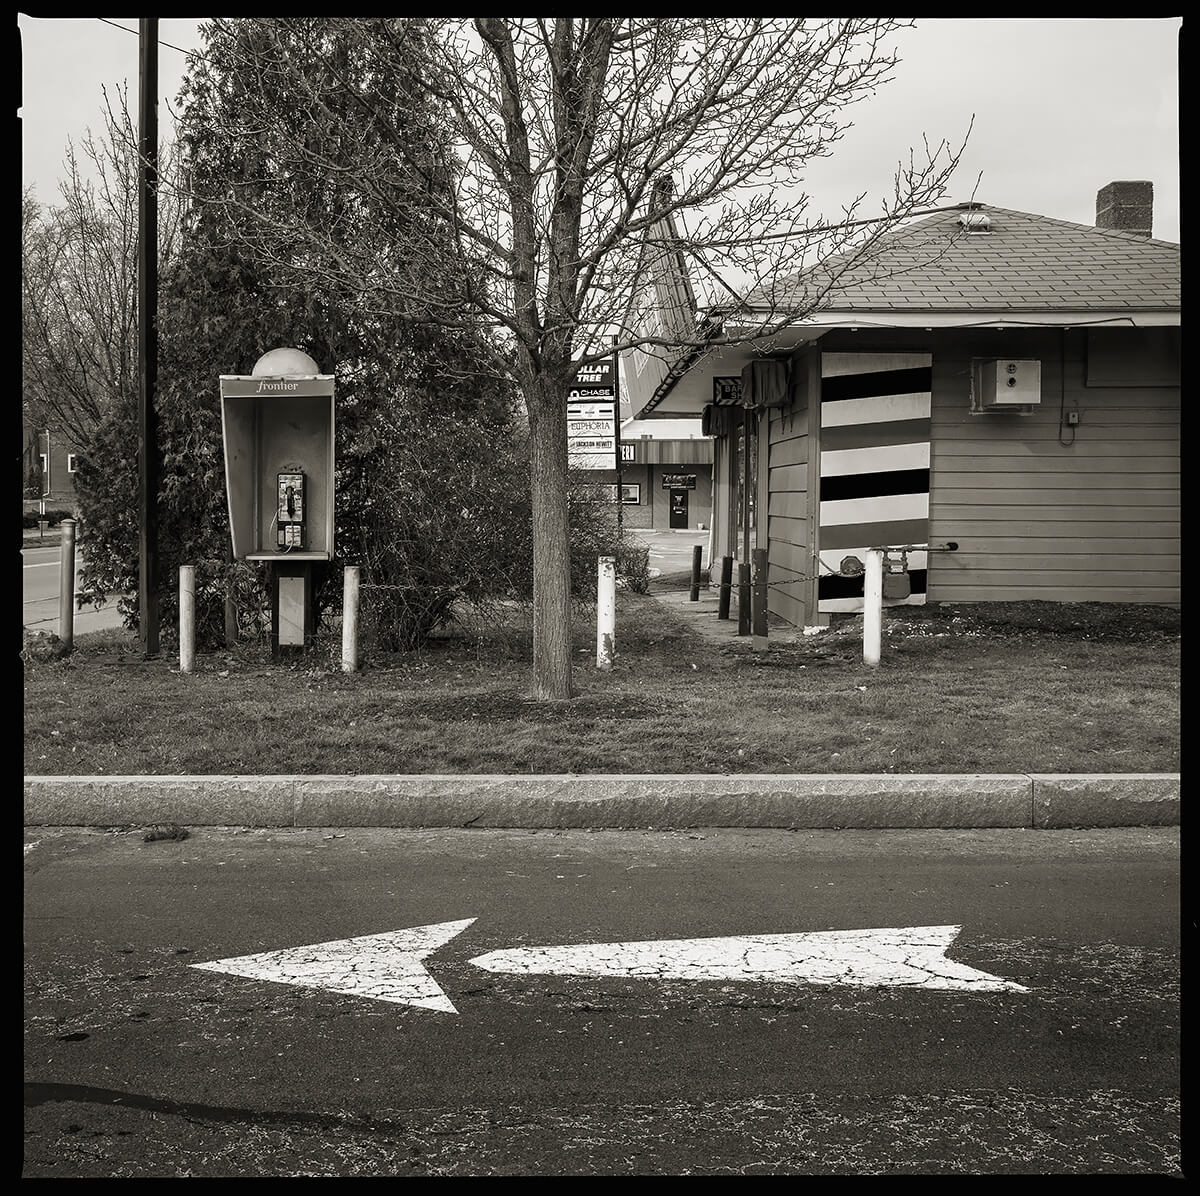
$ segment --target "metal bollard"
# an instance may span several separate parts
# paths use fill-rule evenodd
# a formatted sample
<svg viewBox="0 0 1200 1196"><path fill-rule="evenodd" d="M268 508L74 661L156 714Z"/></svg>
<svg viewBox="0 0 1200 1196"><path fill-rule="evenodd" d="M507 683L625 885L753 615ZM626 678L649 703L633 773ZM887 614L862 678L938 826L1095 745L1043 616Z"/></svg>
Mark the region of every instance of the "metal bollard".
<svg viewBox="0 0 1200 1196"><path fill-rule="evenodd" d="M598 560L596 664L601 671L611 669L615 655L615 570L616 558L612 556L600 556Z"/></svg>
<svg viewBox="0 0 1200 1196"><path fill-rule="evenodd" d="M767 582L768 568L766 549L753 549L752 554L753 570L752 607L752 624L753 644L754 650L763 651L767 650L768 626L768 586Z"/></svg>
<svg viewBox="0 0 1200 1196"><path fill-rule="evenodd" d="M695 602L699 600L700 579L702 556L702 545L694 545L693 550L691 572L691 584L689 600Z"/></svg>
<svg viewBox="0 0 1200 1196"><path fill-rule="evenodd" d="M191 565L181 565L179 569L179 633L180 673L191 674L194 668L195 646L195 567Z"/></svg>
<svg viewBox="0 0 1200 1196"><path fill-rule="evenodd" d="M342 619L342 672L353 672L357 670L358 656L358 621L360 586L360 566L346 566L344 572L343 614Z"/></svg>
<svg viewBox="0 0 1200 1196"><path fill-rule="evenodd" d="M732 575L733 557L724 555L721 560L719 589L718 594L718 619L726 621L729 617L732 585Z"/></svg>
<svg viewBox="0 0 1200 1196"><path fill-rule="evenodd" d="M739 600L738 623L738 636L749 635L751 631L751 567L749 562L738 562L738 596Z"/></svg>
<svg viewBox="0 0 1200 1196"><path fill-rule="evenodd" d="M60 555L60 625L59 636L66 650L73 648L73 630L75 571L75 544L76 522L73 518L64 518L61 523L62 535Z"/></svg>

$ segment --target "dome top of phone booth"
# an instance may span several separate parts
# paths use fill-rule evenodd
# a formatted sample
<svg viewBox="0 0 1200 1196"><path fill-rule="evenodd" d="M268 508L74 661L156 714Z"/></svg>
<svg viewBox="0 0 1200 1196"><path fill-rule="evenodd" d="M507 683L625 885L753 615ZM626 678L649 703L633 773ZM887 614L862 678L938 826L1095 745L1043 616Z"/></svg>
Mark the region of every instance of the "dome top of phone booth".
<svg viewBox="0 0 1200 1196"><path fill-rule="evenodd" d="M257 377L270 376L274 377L285 376L308 377L320 375L319 367L310 356L296 348L283 347L272 350L260 357L253 368L252 376Z"/></svg>

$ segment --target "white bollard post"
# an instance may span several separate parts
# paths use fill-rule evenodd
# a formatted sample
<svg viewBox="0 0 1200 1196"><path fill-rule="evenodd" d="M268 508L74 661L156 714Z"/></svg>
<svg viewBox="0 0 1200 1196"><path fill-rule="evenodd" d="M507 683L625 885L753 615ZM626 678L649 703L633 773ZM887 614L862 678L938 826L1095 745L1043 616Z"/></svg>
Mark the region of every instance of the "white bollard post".
<svg viewBox="0 0 1200 1196"><path fill-rule="evenodd" d="M188 674L193 673L195 652L195 565L181 565L179 569L179 632L180 672Z"/></svg>
<svg viewBox="0 0 1200 1196"><path fill-rule="evenodd" d="M342 628L343 633L342 652L342 670L347 673L356 671L358 660L358 623L360 580L360 566L346 566L344 570L344 582Z"/></svg>
<svg viewBox="0 0 1200 1196"><path fill-rule="evenodd" d="M605 670L611 669L615 653L615 570L616 558L612 556L600 556L598 561L597 606L597 635L596 664L598 669Z"/></svg>
<svg viewBox="0 0 1200 1196"><path fill-rule="evenodd" d="M863 660L869 667L878 665L880 658L882 613L882 574L883 552L877 549L867 549L866 555L864 587L863 634Z"/></svg>
<svg viewBox="0 0 1200 1196"><path fill-rule="evenodd" d="M75 575L75 543L76 521L72 518L64 518L61 522L60 575L60 625L59 636L66 650L73 649L73 630Z"/></svg>

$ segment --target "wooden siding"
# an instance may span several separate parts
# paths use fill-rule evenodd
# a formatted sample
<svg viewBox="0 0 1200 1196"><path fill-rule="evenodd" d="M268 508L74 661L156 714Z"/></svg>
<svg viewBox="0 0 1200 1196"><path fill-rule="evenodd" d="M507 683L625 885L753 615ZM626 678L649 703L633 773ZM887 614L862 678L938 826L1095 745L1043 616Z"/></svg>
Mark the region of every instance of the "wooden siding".
<svg viewBox="0 0 1200 1196"><path fill-rule="evenodd" d="M798 627L816 621L812 567L813 510L809 500L809 487L816 474L810 430L810 407L808 396L809 355L801 353L791 359L791 403L786 407L771 410L766 426L765 453L760 445L760 473L765 481L767 493L760 510L766 513L759 521L760 535L765 532L769 564L768 613Z"/></svg>
<svg viewBox="0 0 1200 1196"><path fill-rule="evenodd" d="M781 559L777 560L773 555L769 559L768 615L786 620L791 626L802 627L806 625L806 608L804 598L806 587L812 585L808 580L806 568L798 569L787 563L788 558L794 559L792 554L781 551Z"/></svg>
<svg viewBox="0 0 1200 1196"><path fill-rule="evenodd" d="M1176 386L1086 386L1088 340L1102 340L1107 362L1123 350L1122 330L1010 331L981 334L945 332L934 334L930 523L930 543L958 542L958 552L931 554L927 595L931 602L1023 600L1116 601L1176 605L1180 600L1180 389ZM1037 359L1041 364L1042 402L1029 414L969 415L970 359L1000 357ZM1139 340L1129 338L1129 375L1137 376ZM1075 428L1062 426L1062 410L1078 410L1080 422Z"/></svg>
<svg viewBox="0 0 1200 1196"><path fill-rule="evenodd" d="M825 352L933 352L928 542L957 541L957 552L928 554L927 595L929 602L1028 600L1122 602L1178 605L1180 601L1180 387L1162 384L1161 336L1155 360L1142 360L1146 337L1122 337L1123 329L947 329L924 332L831 333L821 341ZM798 627L818 619L805 597L811 574L819 415L810 420L804 389L805 357L799 354L792 359L793 403L769 414L766 454L759 453L768 492L758 523L770 549L770 613ZM1041 402L1028 414L969 414L971 365L973 359L1037 359L1041 368ZM1089 342L1110 372L1122 352L1129 356L1128 377L1148 377L1146 385L1103 386L1087 382ZM714 500L718 558L727 535L727 490ZM1063 426L1063 410L1079 411L1077 427ZM1178 351L1180 333L1168 330Z"/></svg>

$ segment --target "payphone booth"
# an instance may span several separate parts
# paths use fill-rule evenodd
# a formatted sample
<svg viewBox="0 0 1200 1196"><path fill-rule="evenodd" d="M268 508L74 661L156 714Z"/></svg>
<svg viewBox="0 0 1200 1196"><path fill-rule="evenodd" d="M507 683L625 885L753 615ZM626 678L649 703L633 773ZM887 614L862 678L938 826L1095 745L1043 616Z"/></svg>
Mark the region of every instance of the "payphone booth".
<svg viewBox="0 0 1200 1196"><path fill-rule="evenodd" d="M334 376L321 374L312 358L295 348L280 348L261 356L250 376L221 375L220 390L226 485L234 560L267 561L271 567L272 651L276 657L305 649L315 633L312 597L312 563L333 558L334 512Z"/></svg>

